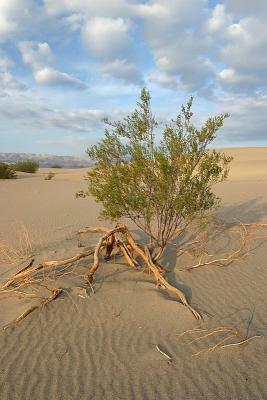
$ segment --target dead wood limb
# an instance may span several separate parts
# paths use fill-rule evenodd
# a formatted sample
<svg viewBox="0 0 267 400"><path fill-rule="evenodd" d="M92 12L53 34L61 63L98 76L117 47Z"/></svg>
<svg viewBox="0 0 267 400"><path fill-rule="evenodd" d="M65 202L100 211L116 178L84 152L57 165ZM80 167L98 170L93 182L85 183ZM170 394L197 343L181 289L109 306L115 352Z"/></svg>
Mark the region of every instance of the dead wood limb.
<svg viewBox="0 0 267 400"><path fill-rule="evenodd" d="M114 229L110 230L104 235L100 238L95 248L94 253L94 260L93 264L90 268L87 278L88 281L91 285L93 281L93 276L99 266L99 253L100 249L105 241L112 235L113 235L118 232L121 232L122 230L123 229L119 226L120 227L115 227Z"/></svg>
<svg viewBox="0 0 267 400"><path fill-rule="evenodd" d="M62 289L53 289L51 295L43 300L41 303L41 304L33 306L24 312L19 316L18 316L14 322L17 323L21 321L21 320L25 318L30 314L37 309L45 306L49 303L54 300L62 293Z"/></svg>
<svg viewBox="0 0 267 400"><path fill-rule="evenodd" d="M78 248L81 247L83 247L81 241L81 234L92 233L107 233L111 230L109 228L105 227L86 227L79 229L77 233L78 237Z"/></svg>
<svg viewBox="0 0 267 400"><path fill-rule="evenodd" d="M154 275L157 282L158 283L164 287L172 293L174 293L181 301L192 313L195 317L197 319L201 319L201 317L199 313L189 304L183 292L177 288L168 283L164 277L160 274L157 268L153 262L150 255L148 248L145 248L145 254L149 268L151 269Z"/></svg>
<svg viewBox="0 0 267 400"><path fill-rule="evenodd" d="M159 260L163 254L163 253L165 249L165 247L160 247L157 252L155 256L153 256L153 261L155 262Z"/></svg>
<svg viewBox="0 0 267 400"><path fill-rule="evenodd" d="M139 267L139 266L138 262L134 259L130 253L129 249L127 247L122 241L118 240L117 241L117 245L123 254L127 261L129 265L135 268Z"/></svg>
<svg viewBox="0 0 267 400"><path fill-rule="evenodd" d="M9 280L2 286L2 290L26 278L36 272L42 269L47 269L45 268L64 266L79 261L79 260L88 256L94 253L94 249L90 249L78 254L71 258L57 261L50 261L39 264L34 266L28 267L24 269L19 272Z"/></svg>
<svg viewBox="0 0 267 400"><path fill-rule="evenodd" d="M165 357L167 358L169 362L172 362L173 360L173 358L165 352L157 345L156 344L156 349Z"/></svg>
<svg viewBox="0 0 267 400"><path fill-rule="evenodd" d="M153 259L153 261L155 265L161 274L164 275L167 271L163 266Z"/></svg>
<svg viewBox="0 0 267 400"><path fill-rule="evenodd" d="M122 228L126 239L135 252L140 255L154 275L157 283L161 284L163 286L168 290L176 295L182 302L193 314L197 319L201 319L200 314L188 303L186 298L183 292L173 286L166 281L159 271L158 267L154 264L151 258L148 248L145 248L145 252L137 245L132 236L126 227L122 225Z"/></svg>
<svg viewBox="0 0 267 400"><path fill-rule="evenodd" d="M39 305L35 305L28 309L19 316L18 316L14 322L17 323L21 321L21 320L25 318L31 313L35 310L39 308L40 307Z"/></svg>
<svg viewBox="0 0 267 400"><path fill-rule="evenodd" d="M62 289L58 288L54 289L53 288L51 295L43 300L41 303L41 306L45 306L46 305L57 298L63 291Z"/></svg>
<svg viewBox="0 0 267 400"><path fill-rule="evenodd" d="M116 243L115 234L111 234L106 240L105 249L104 258L106 261L109 260L109 259L114 248Z"/></svg>
<svg viewBox="0 0 267 400"><path fill-rule="evenodd" d="M30 262L29 261L28 265L23 268L16 273L15 275L19 275L18 274L23 272L25 271L33 265L35 259L33 257Z"/></svg>
<svg viewBox="0 0 267 400"><path fill-rule="evenodd" d="M105 233L99 240L94 250L90 249L82 252L70 258L57 261L50 261L35 265L31 264L21 270L3 285L1 289L5 289L20 282L27 282L27 279L33 274L41 270L50 268L51 267L58 267L67 266L76 262L83 258L93 254L94 256L93 263L90 267L87 279L88 283L92 289L93 278L94 274L98 268L100 263L99 256L100 249L105 246L106 251L104 256L105 260L109 258L116 244L125 257L130 266L137 268L139 265L133 256L134 251L143 261L149 270L154 276L157 284L161 285L169 291L177 296L181 301L192 313L197 319L201 318L200 314L189 304L183 292L166 281L162 275L165 271L165 269L152 259L151 255L147 247L141 248L134 240L127 227L123 224L117 224L114 229L110 229L101 227L95 228L88 227L80 229L78 233L97 232ZM52 297L45 300L43 305L52 300L54 295L57 297L56 291L52 296ZM25 316L34 310L35 308L26 312Z"/></svg>

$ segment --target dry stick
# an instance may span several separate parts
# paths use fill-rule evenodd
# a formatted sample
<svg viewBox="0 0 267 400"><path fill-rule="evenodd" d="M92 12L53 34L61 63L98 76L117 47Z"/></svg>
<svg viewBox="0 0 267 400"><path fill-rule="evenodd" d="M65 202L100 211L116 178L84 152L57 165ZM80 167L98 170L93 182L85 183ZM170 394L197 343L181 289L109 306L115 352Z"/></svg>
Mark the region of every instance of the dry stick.
<svg viewBox="0 0 267 400"><path fill-rule="evenodd" d="M165 268L156 261L153 259L153 262L154 264L157 268L160 273L161 274L163 275L167 272Z"/></svg>
<svg viewBox="0 0 267 400"><path fill-rule="evenodd" d="M118 240L117 241L117 245L123 254L130 266L134 267L135 268L139 267L139 265L137 261L132 257L127 247L122 241Z"/></svg>
<svg viewBox="0 0 267 400"><path fill-rule="evenodd" d="M171 357L166 353L162 350L160 348L157 344L156 347L156 349L164 356L168 359L168 361L172 362L173 361L172 357Z"/></svg>
<svg viewBox="0 0 267 400"><path fill-rule="evenodd" d="M222 345L222 343L223 343L233 337L237 337L233 334L229 336L226 336L225 338L215 345L208 348L203 349L199 351L196 353L192 354L193 357L200 355L200 354L212 352Z"/></svg>
<svg viewBox="0 0 267 400"><path fill-rule="evenodd" d="M195 333L206 332L205 334L194 339L187 344L191 344L203 340L211 336L218 334L227 334L224 338L214 345L203 349L192 355L197 356L201 354L206 353L212 352L218 348L225 348L234 346L238 346L246 344L251 340L255 338L260 338L263 336L257 335L253 336L249 338L245 338L237 329L231 326L219 326L210 330L206 329L197 328L190 330L186 331L179 335L178 339L188 333ZM234 343L222 344L232 338L237 338L241 341Z"/></svg>
<svg viewBox="0 0 267 400"><path fill-rule="evenodd" d="M16 273L15 276L23 272L24 271L25 271L31 267L32 267L33 263L35 259L33 257L30 262L29 261L28 265L23 268Z"/></svg>
<svg viewBox="0 0 267 400"><path fill-rule="evenodd" d="M81 242L80 236L81 234L92 233L107 233L111 230L109 228L103 227L86 227L79 229L77 233L78 237L78 247L82 247Z"/></svg>
<svg viewBox="0 0 267 400"><path fill-rule="evenodd" d="M178 339L178 340L187 334L194 333L196 333L206 331L206 329L202 328L194 328L189 330L188 330L176 335Z"/></svg>
<svg viewBox="0 0 267 400"><path fill-rule="evenodd" d="M247 245L249 235L244 226L243 224L242 226L246 233L241 235L242 239L242 241L239 248L235 250L232 251L228 256L217 259L212 260L210 261L202 262L203 257L203 253L200 257L200 259L198 263L192 266L186 268L183 270L188 271L205 266L216 265L220 264L218 265L228 266L233 262L240 259L241 258L247 257L249 255L249 251L242 255L241 253Z"/></svg>
<svg viewBox="0 0 267 400"><path fill-rule="evenodd" d="M201 255L198 263L192 266L188 267L182 270L189 271L196 268L214 265L229 266L233 262L237 260L242 259L248 256L251 250L247 250L243 255L242 252L245 249L249 242L249 240L256 239L261 239L267 237L265 236L253 237L251 232L247 231L246 227L257 228L263 228L267 226L267 224L257 223L248 224L240 222L239 226L244 230L240 235L242 240L240 246L235 250L234 250L224 257L216 259L209 261L202 262L204 254ZM209 257L213 257L210 254ZM233 226L236 227L236 225Z"/></svg>
<svg viewBox="0 0 267 400"><path fill-rule="evenodd" d="M35 310L41 307L45 306L49 303L54 300L62 293L62 289L53 289L51 295L43 300L40 305L37 305L30 308L24 312L18 317L16 319L14 322L19 322L26 317Z"/></svg>
<svg viewBox="0 0 267 400"><path fill-rule="evenodd" d="M219 326L221 327L214 328L204 335L197 338L189 342L189 344L196 342L197 342L204 339L217 333L233 333L234 336L240 338L238 339L244 340L244 338L239 331L230 326Z"/></svg>
<svg viewBox="0 0 267 400"><path fill-rule="evenodd" d="M39 264L26 269L19 272L9 280L2 286L2 290L12 285L34 273L42 269L67 265L75 262L94 253L94 249L89 249L91 250L88 250L78 254L71 258L57 261L50 261Z"/></svg>
<svg viewBox="0 0 267 400"><path fill-rule="evenodd" d="M255 227L267 227L267 224L265 223L240 223L244 226Z"/></svg>
<svg viewBox="0 0 267 400"><path fill-rule="evenodd" d="M237 346L242 345L249 342L251 340L255 338L261 338L264 336L259 335L255 335L247 339L245 339L242 341L236 343L232 343L221 346L221 348L224 348L233 346Z"/></svg>
<svg viewBox="0 0 267 400"><path fill-rule="evenodd" d="M18 317L16 319L14 322L16 323L19 322L26 317L35 310L39 308L41 306L37 305L35 306L34 306L30 308L24 312Z"/></svg>

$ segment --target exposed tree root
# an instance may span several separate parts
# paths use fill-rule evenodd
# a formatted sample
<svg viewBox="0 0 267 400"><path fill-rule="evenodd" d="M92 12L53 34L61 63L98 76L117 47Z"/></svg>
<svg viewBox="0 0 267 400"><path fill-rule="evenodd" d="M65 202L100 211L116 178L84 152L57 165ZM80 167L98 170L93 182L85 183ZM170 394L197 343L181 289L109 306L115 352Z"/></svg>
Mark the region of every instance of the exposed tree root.
<svg viewBox="0 0 267 400"><path fill-rule="evenodd" d="M104 241L107 241L110 236L115 236L116 233L121 233L128 244L143 260L148 268L153 274L158 285L162 285L164 287L172 293L176 295L181 301L193 314L197 319L201 319L200 314L191 306L189 304L183 292L176 288L166 281L166 280L162 275L162 268L153 262L149 251L147 247L144 247L144 250L136 244L136 243L126 226L122 224L118 224L117 227L111 230L100 238L98 243L95 249L94 258L94 264L90 267L88 275L88 282L92 285L94 274L99 266L99 252L102 245ZM129 251L126 250L126 245L122 245L123 242L120 239L118 246L122 249L122 252L128 262L131 266L136 267L136 260L132 256Z"/></svg>
<svg viewBox="0 0 267 400"><path fill-rule="evenodd" d="M95 248L94 255L94 260L93 264L90 269L88 275L88 282L92 284L93 280L93 276L99 266L99 252L104 242L110 240L108 239L116 233L121 232L121 228L120 227L116 227L108 232L100 238Z"/></svg>
<svg viewBox="0 0 267 400"><path fill-rule="evenodd" d="M134 253L141 259L148 270L154 275L157 285L165 287L167 290L177 296L181 301L192 313L197 319L201 319L200 315L188 302L183 292L170 284L166 280L163 276L165 269L152 259L150 252L147 247L140 247L135 241L126 226L122 224L118 224L115 228L111 229L103 227L87 227L79 230L78 234L93 232L100 232L105 234L99 240L95 248L84 251L70 258L57 261L49 261L37 265L33 265L33 260L29 265L18 272L2 286L3 290L11 286L15 286L24 282L27 283L30 277L39 271L53 267L68 266L84 258L93 254L93 264L89 266L89 270L87 278L88 284L92 289L93 277L100 264L100 249L105 248L104 257L105 260L109 259L113 250L116 248L120 250L129 265L134 268L140 268L139 262L134 257ZM37 308L33 308L28 310L19 317L19 321ZM47 300L51 301L49 297Z"/></svg>
<svg viewBox="0 0 267 400"><path fill-rule="evenodd" d="M183 292L166 281L164 277L162 276L157 268L157 267L153 262L150 255L149 251L146 247L146 257L148 265L148 266L152 271L158 284L163 286L164 287L172 293L174 293L182 302L193 314L197 319L201 319L201 317L199 313L189 304Z"/></svg>
<svg viewBox="0 0 267 400"><path fill-rule="evenodd" d="M93 292L93 277L100 264L100 251L104 248L103 259L108 260L115 249L123 255L130 266L136 269L143 268L154 276L157 285L165 288L171 293L178 297L183 304L188 308L197 319L201 318L200 314L189 304L183 292L169 283L163 276L166 271L156 260L157 255L153 257L149 249L145 246L141 246L136 242L126 226L123 224L117 224L115 228L99 227L86 227L79 230L78 233L79 238L78 247L80 244L80 235L87 233L100 233L104 234L100 238L95 248L83 249L83 251L70 258L56 261L49 261L34 265L34 259L31 260L29 264L18 272L5 283L2 287L2 293L11 286L16 287L11 292L21 287L30 285L45 279L39 276L36 282L35 274L42 270L46 270L56 267L71 266L80 260L93 254L93 264L89 264L89 269L87 277L87 282ZM244 224L240 223L229 227L237 230L237 234L240 240L239 245L221 257L215 257L208 252L208 238L209 236L207 232L201 233L191 243L187 243L180 251L181 254L185 254L198 259L197 263L186 268L187 270L214 265L229 266L233 261L241 259L249 255L251 250L248 246L251 241L257 239L266 239L266 235L262 236L257 236L253 235L254 229L264 228L267 224ZM18 319L20 320L36 309L37 306L25 311ZM240 337L240 344L246 343L247 339ZM215 232L217 227L220 233L221 226L215 226ZM51 301L49 298L44 301Z"/></svg>

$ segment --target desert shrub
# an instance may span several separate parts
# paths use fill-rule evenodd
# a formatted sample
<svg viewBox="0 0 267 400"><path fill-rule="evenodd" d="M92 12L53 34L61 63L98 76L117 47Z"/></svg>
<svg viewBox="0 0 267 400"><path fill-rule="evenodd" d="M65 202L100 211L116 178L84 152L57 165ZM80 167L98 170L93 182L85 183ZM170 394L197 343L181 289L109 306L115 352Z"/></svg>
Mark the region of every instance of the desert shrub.
<svg viewBox="0 0 267 400"><path fill-rule="evenodd" d="M51 168L62 168L62 166L58 164L55 164L51 165Z"/></svg>
<svg viewBox="0 0 267 400"><path fill-rule="evenodd" d="M51 180L55 175L55 173L54 173L50 171L51 172L47 172L49 173L43 178L46 180Z"/></svg>
<svg viewBox="0 0 267 400"><path fill-rule="evenodd" d="M208 149L208 145L214 141L218 129L222 127L227 114L211 117L198 130L192 123L192 107L193 97L189 100L186 106L182 106L181 112L176 118L163 127L161 141L156 141L155 132L158 124L151 110L150 95L147 90L143 88L137 109L121 121L113 122L106 120L108 127L105 131L105 136L100 142L87 150L88 155L95 163L94 167L87 172L88 190L77 193L78 198L93 195L103 206L101 216L106 219L118 221L122 218L128 218L146 233L150 238L151 249L155 249L155 260L160 257L167 243L185 230L189 223L204 216L218 205L220 200L212 191L213 186L227 178L231 157L215 150Z"/></svg>
<svg viewBox="0 0 267 400"><path fill-rule="evenodd" d="M14 165L14 169L17 171L29 173L34 173L38 170L39 166L39 163L33 160L23 160L21 161L17 161Z"/></svg>
<svg viewBox="0 0 267 400"><path fill-rule="evenodd" d="M11 179L16 178L16 174L14 169L9 165L1 162L0 165L0 179Z"/></svg>

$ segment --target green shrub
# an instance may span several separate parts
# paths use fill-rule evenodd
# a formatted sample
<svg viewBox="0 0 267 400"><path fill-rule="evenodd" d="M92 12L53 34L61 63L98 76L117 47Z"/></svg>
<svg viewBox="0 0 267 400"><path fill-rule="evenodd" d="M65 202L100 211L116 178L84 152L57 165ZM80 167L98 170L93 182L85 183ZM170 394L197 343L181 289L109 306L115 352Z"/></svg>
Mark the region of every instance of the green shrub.
<svg viewBox="0 0 267 400"><path fill-rule="evenodd" d="M17 171L29 173L34 173L38 170L39 166L39 163L33 160L23 160L21 161L17 161L14 165L14 169Z"/></svg>
<svg viewBox="0 0 267 400"><path fill-rule="evenodd" d="M44 178L46 180L51 180L55 175L56 174L50 171Z"/></svg>
<svg viewBox="0 0 267 400"><path fill-rule="evenodd" d="M11 179L16 178L16 174L13 168L9 165L1 162L0 165L0 179Z"/></svg>
<svg viewBox="0 0 267 400"><path fill-rule="evenodd" d="M192 123L193 114L191 110L193 98L189 100L186 106L182 106L181 112L174 120L162 127L161 141L155 139L155 132L158 124L151 110L149 92L143 88L137 109L121 121L110 122L106 121L110 128L105 130L105 136L100 142L87 150L89 157L95 162L95 166L87 172L88 190L77 193L80 198L91 194L102 206L102 216L107 219L118 221L123 218L128 218L147 234L150 238L152 248L158 249L155 259L159 258L168 242L184 232L189 223L200 219L219 204L220 200L212 190L215 184L226 179L229 171L229 164L232 158L219 151L209 149L208 146L215 140L217 131L223 126L224 121L228 114L223 114L209 118L199 130Z"/></svg>
<svg viewBox="0 0 267 400"><path fill-rule="evenodd" d="M58 164L54 164L50 167L53 168L62 168L62 166Z"/></svg>

